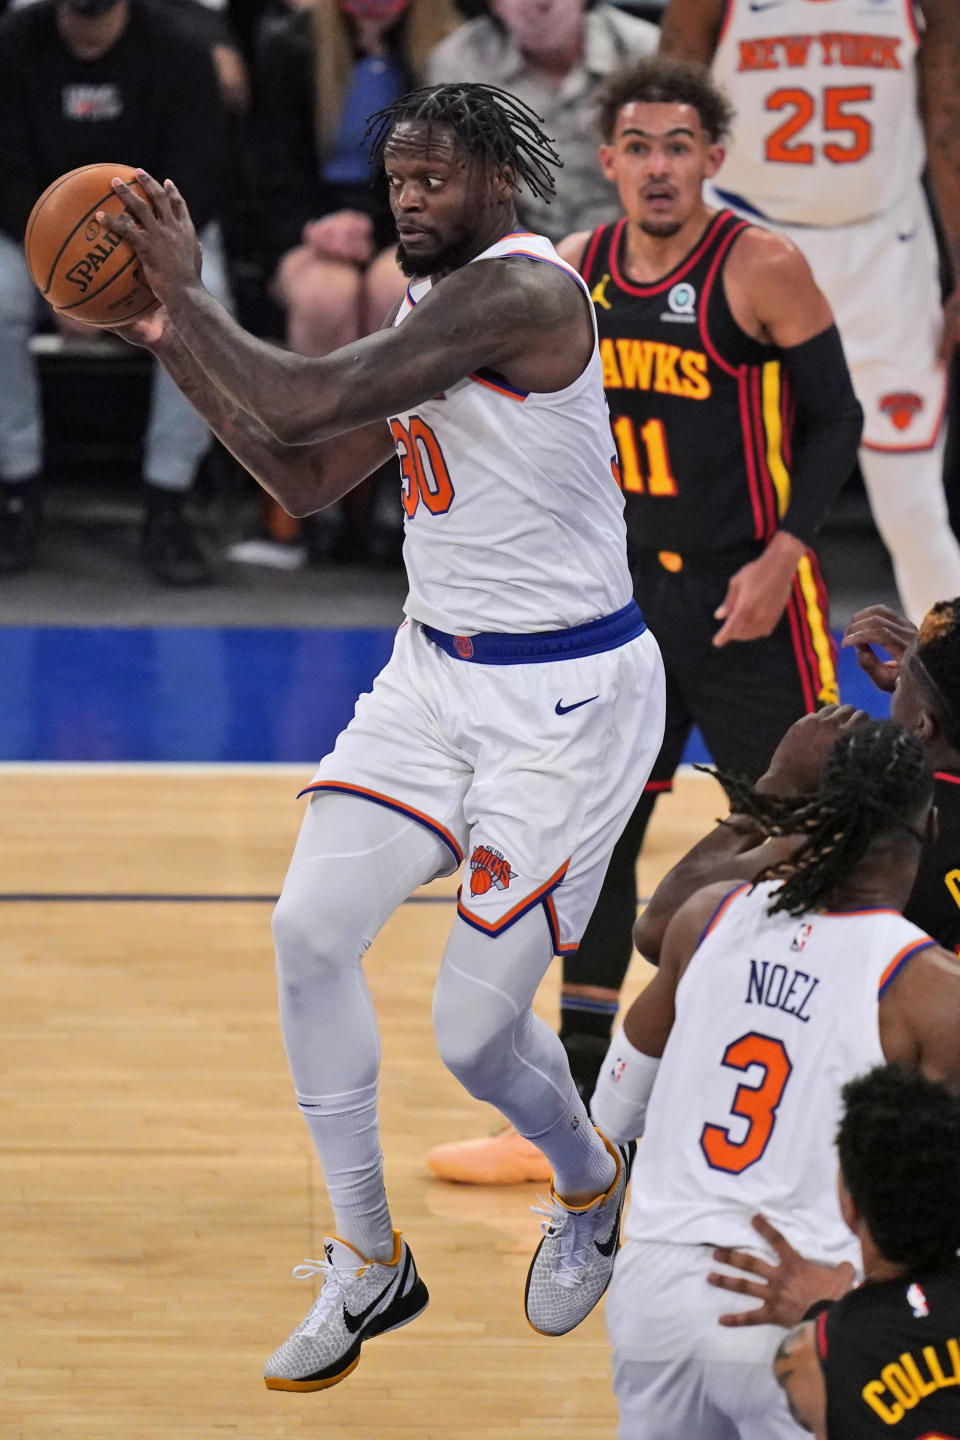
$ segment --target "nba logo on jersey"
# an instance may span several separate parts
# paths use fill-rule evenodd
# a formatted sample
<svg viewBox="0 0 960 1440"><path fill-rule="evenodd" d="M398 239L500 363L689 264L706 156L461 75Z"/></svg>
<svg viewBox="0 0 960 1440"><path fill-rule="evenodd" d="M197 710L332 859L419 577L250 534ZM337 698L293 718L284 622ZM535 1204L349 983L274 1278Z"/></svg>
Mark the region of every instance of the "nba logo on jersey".
<svg viewBox="0 0 960 1440"><path fill-rule="evenodd" d="M812 930L812 925L809 923L804 923L798 930L791 943L790 949L794 952L802 952Z"/></svg>
<svg viewBox="0 0 960 1440"><path fill-rule="evenodd" d="M914 1282L907 1288L906 1297L915 1318L922 1318L929 1315L929 1306L924 1292L920 1285Z"/></svg>

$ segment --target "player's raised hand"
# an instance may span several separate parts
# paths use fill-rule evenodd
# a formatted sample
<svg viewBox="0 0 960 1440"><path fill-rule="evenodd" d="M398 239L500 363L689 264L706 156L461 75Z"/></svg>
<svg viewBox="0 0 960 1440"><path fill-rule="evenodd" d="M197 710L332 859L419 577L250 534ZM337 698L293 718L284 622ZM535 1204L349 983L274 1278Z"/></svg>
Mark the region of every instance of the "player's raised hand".
<svg viewBox="0 0 960 1440"><path fill-rule="evenodd" d="M730 1313L719 1317L719 1323L729 1328L770 1324L789 1328L799 1323L811 1305L820 1300L836 1300L852 1289L855 1279L854 1267L845 1261L834 1268L811 1261L799 1254L780 1232L761 1213L752 1217L752 1226L771 1247L777 1258L774 1264L749 1252L726 1248L715 1249L713 1256L715 1262L740 1269L744 1274L736 1276L717 1271L708 1273L708 1283L717 1288L752 1297L761 1302L757 1308Z"/></svg>
<svg viewBox="0 0 960 1440"><path fill-rule="evenodd" d="M161 185L144 170L136 170L137 178L148 198L147 202L119 178L113 179L113 188L124 204L127 214L97 217L132 245L143 265L148 283L159 300L169 302L184 291L200 284L202 249L186 205L173 182L168 179Z"/></svg>
<svg viewBox="0 0 960 1440"><path fill-rule="evenodd" d="M827 758L840 736L867 723L870 717L865 712L850 705L826 705L816 712L803 716L791 725L776 748L765 773L757 782L757 790L783 796L812 793L820 786Z"/></svg>
<svg viewBox="0 0 960 1440"><path fill-rule="evenodd" d="M889 693L895 688L903 656L908 646L917 634L917 628L901 614L884 605L874 605L857 612L846 627L841 643L845 647L855 647L858 664L880 690ZM876 652L878 648L886 651L890 658L884 661Z"/></svg>

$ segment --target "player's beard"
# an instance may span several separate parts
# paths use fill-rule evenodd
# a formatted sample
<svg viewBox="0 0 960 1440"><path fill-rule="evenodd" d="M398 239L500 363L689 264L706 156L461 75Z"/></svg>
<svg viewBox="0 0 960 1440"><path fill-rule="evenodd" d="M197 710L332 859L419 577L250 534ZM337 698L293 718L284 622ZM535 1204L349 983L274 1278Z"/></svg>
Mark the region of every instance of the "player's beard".
<svg viewBox="0 0 960 1440"><path fill-rule="evenodd" d="M435 249L415 256L408 253L402 242L398 243L396 255L398 265L404 275L412 279L420 279L459 268L475 257L476 243L473 234L465 233L449 241L437 245Z"/></svg>

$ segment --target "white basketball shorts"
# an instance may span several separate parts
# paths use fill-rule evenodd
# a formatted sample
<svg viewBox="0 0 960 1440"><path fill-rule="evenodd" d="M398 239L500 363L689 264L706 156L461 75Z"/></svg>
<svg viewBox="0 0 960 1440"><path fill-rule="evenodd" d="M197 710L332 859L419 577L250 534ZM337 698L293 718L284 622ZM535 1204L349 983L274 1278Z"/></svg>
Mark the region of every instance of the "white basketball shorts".
<svg viewBox="0 0 960 1440"><path fill-rule="evenodd" d="M557 954L576 948L599 893L611 851L643 789L662 741L665 703L664 671L657 644L632 604L611 621L631 610L643 631L598 652L531 661L483 663L445 651L417 621L407 621L398 632L392 655L307 788L352 793L407 814L430 829L449 847L452 871L466 860L458 907L463 919L485 933L496 936L533 907L542 904ZM513 637L444 637L466 650L482 652L482 642L509 642ZM581 637L610 624L606 620L554 635ZM533 648L540 637L515 637Z"/></svg>
<svg viewBox="0 0 960 1440"><path fill-rule="evenodd" d="M619 1440L784 1440L800 1440L808 1434L793 1419L772 1371L773 1356L785 1332L774 1325L728 1329L717 1324L719 1315L757 1307L755 1300L709 1287L706 1276L715 1266L712 1246L649 1243L627 1240L618 1253L606 1306L606 1323L613 1350L613 1383L619 1409Z"/></svg>

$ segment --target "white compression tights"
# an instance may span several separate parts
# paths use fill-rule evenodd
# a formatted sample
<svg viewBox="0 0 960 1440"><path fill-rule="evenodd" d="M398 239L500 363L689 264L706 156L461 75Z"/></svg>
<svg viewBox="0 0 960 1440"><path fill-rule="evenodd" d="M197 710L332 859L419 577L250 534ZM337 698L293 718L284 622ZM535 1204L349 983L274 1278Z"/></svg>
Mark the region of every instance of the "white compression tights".
<svg viewBox="0 0 960 1440"><path fill-rule="evenodd" d="M331 792L311 799L274 918L281 1026L297 1098L313 1137L333 1205L336 1232L368 1258L388 1258L393 1249L392 1227L384 1189L376 1103L380 1048L376 1021L361 961L386 918L420 885L452 867L448 848L416 821L357 797ZM539 906L495 939L482 935L457 918L441 966L434 1006L434 1026L443 1060L474 1095L496 1105L520 1132L536 1140L555 1166L557 1191L567 1195L596 1193L612 1181L614 1164L586 1117L557 1035L531 1013L532 998L553 955L545 919Z"/></svg>
<svg viewBox="0 0 960 1440"><path fill-rule="evenodd" d="M929 451L889 453L863 448L860 453L860 463L875 523L891 556L901 602L908 617L917 624L936 601L960 596L960 549L950 527L942 479L943 437Z"/></svg>

